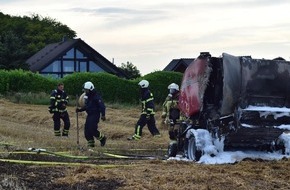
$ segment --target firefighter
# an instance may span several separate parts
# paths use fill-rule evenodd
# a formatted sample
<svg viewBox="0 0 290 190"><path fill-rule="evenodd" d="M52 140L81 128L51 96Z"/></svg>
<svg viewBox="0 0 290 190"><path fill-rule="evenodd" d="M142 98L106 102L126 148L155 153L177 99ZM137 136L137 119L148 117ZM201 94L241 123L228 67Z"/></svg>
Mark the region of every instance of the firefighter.
<svg viewBox="0 0 290 190"><path fill-rule="evenodd" d="M68 137L70 126L70 122L69 115L67 111L67 106L69 99L69 98L65 91L64 90L64 84L62 83L60 83L57 85L57 89L56 89L51 92L50 99L49 113L53 114L54 128L54 135L59 137L60 136ZM64 128L63 126L62 134L60 129L61 125L61 119L62 119L64 123Z"/></svg>
<svg viewBox="0 0 290 190"><path fill-rule="evenodd" d="M100 141L100 146L105 146L107 137L102 133L98 130L98 125L100 118L104 121L106 120L105 113L106 108L104 103L100 95L96 91L92 82L89 81L84 83L83 88L85 92L84 100L85 98L85 103L84 107L80 108L76 108L76 112L79 112L86 111L87 115L86 119L84 132L88 145L88 147L95 147L95 138Z"/></svg>
<svg viewBox="0 0 290 190"><path fill-rule="evenodd" d="M173 83L172 83L168 86L169 92L169 93L163 104L163 111L161 116L164 120L164 123L168 125L169 125L169 137L172 143L176 143L177 138L177 134L178 128L176 124L178 122L180 122L180 112L178 103L179 97L179 87L177 84Z"/></svg>
<svg viewBox="0 0 290 190"><path fill-rule="evenodd" d="M170 119L174 119L174 122L176 122L178 118L174 118L177 117L178 117L180 111L179 110L178 104L179 94L179 87L177 84L173 83L172 83L168 86L169 92L169 93L164 102L162 106L163 110L161 117L164 119L164 123L167 124L171 123L170 122ZM174 117L171 115L174 114L174 113L178 115Z"/></svg>
<svg viewBox="0 0 290 190"><path fill-rule="evenodd" d="M178 134L179 128L182 127L182 121L184 118L180 112L179 106L178 101L179 103L179 87L176 83L172 83L168 86L169 92L169 93L163 104L163 111L161 116L164 121L168 126L168 130L169 136L170 141L168 149L168 155L171 156L175 156L177 152Z"/></svg>
<svg viewBox="0 0 290 190"><path fill-rule="evenodd" d="M149 82L146 80L141 80L138 84L140 87L142 108L140 117L139 118L135 127L135 132L133 136L126 139L131 140L138 140L140 139L142 135L142 131L143 127L147 124L149 130L152 135L155 136L160 137L160 135L159 131L156 126L155 116L154 107L154 99L153 95L150 91L148 87L149 87Z"/></svg>

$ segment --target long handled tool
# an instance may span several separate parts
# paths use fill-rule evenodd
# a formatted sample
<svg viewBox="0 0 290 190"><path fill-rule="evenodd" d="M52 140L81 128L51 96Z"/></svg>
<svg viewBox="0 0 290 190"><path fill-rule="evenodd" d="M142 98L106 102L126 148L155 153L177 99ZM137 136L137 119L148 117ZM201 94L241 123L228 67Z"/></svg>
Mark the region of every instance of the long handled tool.
<svg viewBox="0 0 290 190"><path fill-rule="evenodd" d="M79 127L78 116L78 112L76 112L76 123L77 127L76 125L77 129L77 145L79 148ZM76 96L76 108L78 108L78 102L79 98L77 94Z"/></svg>

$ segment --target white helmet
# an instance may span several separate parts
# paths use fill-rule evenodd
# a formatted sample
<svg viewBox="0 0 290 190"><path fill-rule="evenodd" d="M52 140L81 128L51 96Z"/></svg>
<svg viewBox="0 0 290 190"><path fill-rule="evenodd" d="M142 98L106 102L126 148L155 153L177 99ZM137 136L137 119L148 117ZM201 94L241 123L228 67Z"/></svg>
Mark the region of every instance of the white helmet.
<svg viewBox="0 0 290 190"><path fill-rule="evenodd" d="M146 80L142 80L137 84L142 88L148 88L149 84L150 83Z"/></svg>
<svg viewBox="0 0 290 190"><path fill-rule="evenodd" d="M94 86L92 82L88 81L89 82L85 82L83 86L84 89L92 91L94 88Z"/></svg>
<svg viewBox="0 0 290 190"><path fill-rule="evenodd" d="M168 87L169 90L172 89L179 91L179 86L177 84L173 83L171 83Z"/></svg>

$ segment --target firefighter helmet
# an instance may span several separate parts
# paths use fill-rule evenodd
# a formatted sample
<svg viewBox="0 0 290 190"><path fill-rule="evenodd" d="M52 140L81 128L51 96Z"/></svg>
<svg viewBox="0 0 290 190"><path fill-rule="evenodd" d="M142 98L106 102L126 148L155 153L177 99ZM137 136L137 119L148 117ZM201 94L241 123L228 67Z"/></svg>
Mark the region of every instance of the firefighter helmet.
<svg viewBox="0 0 290 190"><path fill-rule="evenodd" d="M179 86L177 84L173 83L171 83L168 87L169 90L172 89L179 91Z"/></svg>
<svg viewBox="0 0 290 190"><path fill-rule="evenodd" d="M85 82L83 86L83 89L92 91L94 88L94 86L92 82L88 81L89 82Z"/></svg>
<svg viewBox="0 0 290 190"><path fill-rule="evenodd" d="M149 82L146 80L142 80L137 84L142 88L148 88L149 86Z"/></svg>

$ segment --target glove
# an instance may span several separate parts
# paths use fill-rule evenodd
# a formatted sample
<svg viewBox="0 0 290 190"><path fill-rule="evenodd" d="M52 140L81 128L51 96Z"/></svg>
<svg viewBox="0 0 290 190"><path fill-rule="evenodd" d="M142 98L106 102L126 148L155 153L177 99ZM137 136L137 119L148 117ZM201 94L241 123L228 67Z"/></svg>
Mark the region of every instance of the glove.
<svg viewBox="0 0 290 190"><path fill-rule="evenodd" d="M48 107L48 110L50 114L53 114L54 112L52 107L50 107L52 106Z"/></svg>
<svg viewBox="0 0 290 190"><path fill-rule="evenodd" d="M106 121L106 117L105 116L101 116L101 120L104 121Z"/></svg>
<svg viewBox="0 0 290 190"><path fill-rule="evenodd" d="M79 108L76 108L75 112L76 110L76 113L81 112L83 111Z"/></svg>

